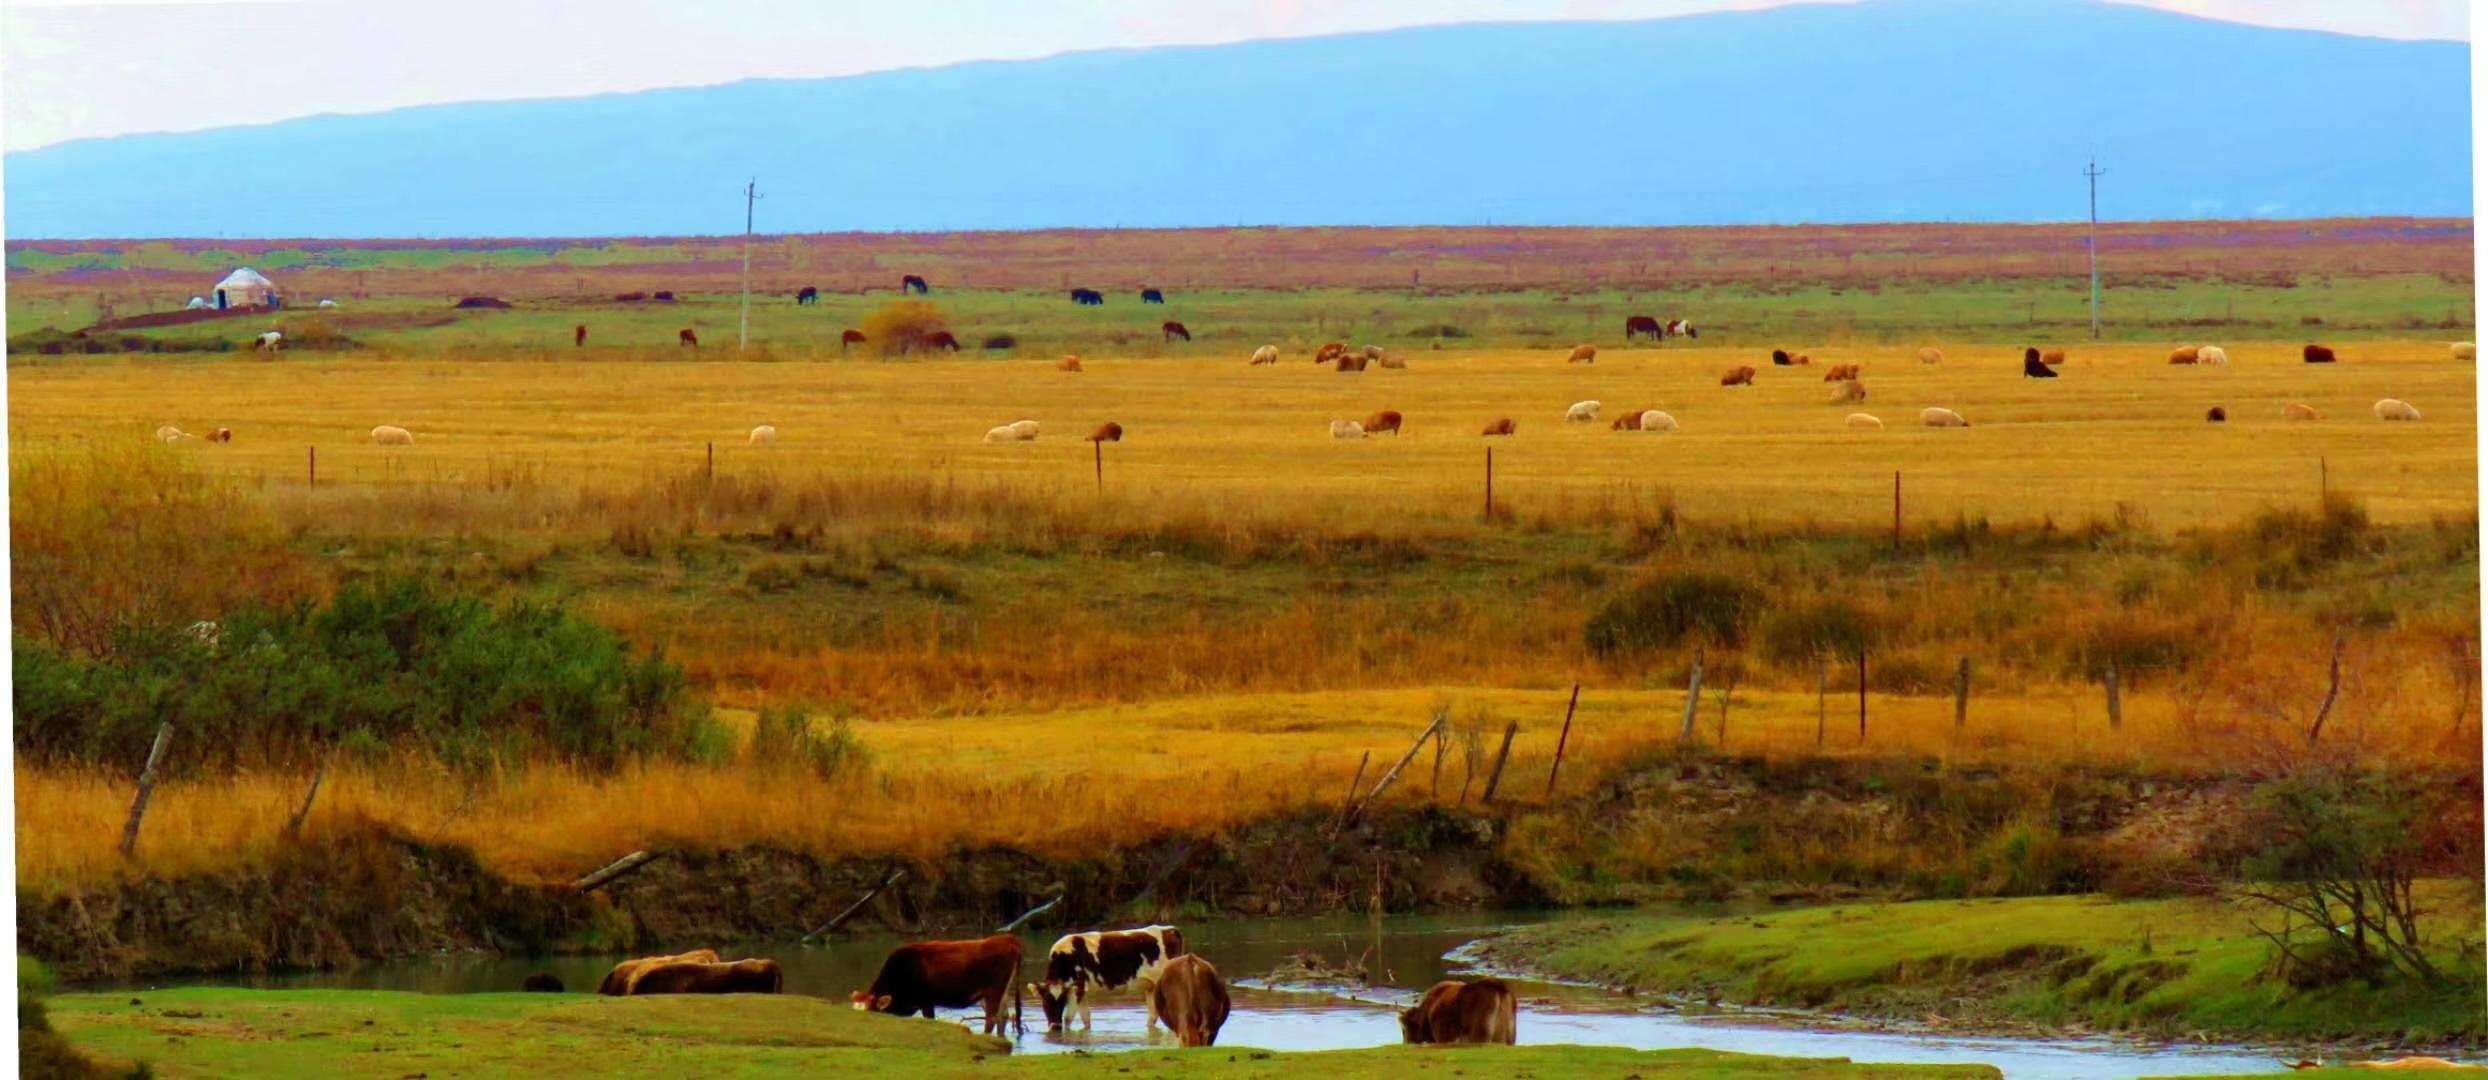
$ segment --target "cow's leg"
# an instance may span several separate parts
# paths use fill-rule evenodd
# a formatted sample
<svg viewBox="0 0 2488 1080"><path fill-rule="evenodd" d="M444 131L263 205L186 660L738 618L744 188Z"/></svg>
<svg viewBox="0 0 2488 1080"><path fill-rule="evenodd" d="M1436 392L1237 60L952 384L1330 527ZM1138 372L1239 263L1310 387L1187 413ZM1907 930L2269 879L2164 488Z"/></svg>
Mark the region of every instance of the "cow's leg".
<svg viewBox="0 0 2488 1080"><path fill-rule="evenodd" d="M1089 1004L1086 1000L1085 989L1086 981L1074 982L1072 991L1075 999L1082 1029L1086 1031L1092 1027L1092 1016Z"/></svg>
<svg viewBox="0 0 2488 1080"><path fill-rule="evenodd" d="M1154 1032L1159 1020L1154 993L1154 981L1144 980L1135 983L1142 996L1146 1012L1144 1032ZM1169 1032L1174 1031L1169 1023Z"/></svg>

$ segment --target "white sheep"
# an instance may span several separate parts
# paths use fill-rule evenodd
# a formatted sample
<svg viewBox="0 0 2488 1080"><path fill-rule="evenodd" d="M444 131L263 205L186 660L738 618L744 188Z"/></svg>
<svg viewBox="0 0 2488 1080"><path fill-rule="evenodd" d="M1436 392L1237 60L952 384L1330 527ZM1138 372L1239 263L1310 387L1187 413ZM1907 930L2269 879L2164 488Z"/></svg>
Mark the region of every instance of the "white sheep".
<svg viewBox="0 0 2488 1080"><path fill-rule="evenodd" d="M1853 428L1881 430L1885 424L1876 416L1861 412L1849 414L1844 421L1847 426Z"/></svg>
<svg viewBox="0 0 2488 1080"><path fill-rule="evenodd" d="M1646 433L1658 433L1679 430L1678 421L1671 415L1661 410L1646 410L1639 417L1640 430Z"/></svg>
<svg viewBox="0 0 2488 1080"><path fill-rule="evenodd" d="M1574 403L1569 408L1564 418L1569 422L1595 422L1598 418L1602 403L1595 400L1587 400Z"/></svg>
<svg viewBox="0 0 2488 1080"><path fill-rule="evenodd" d="M336 300L324 298L319 301L317 307L325 309L333 309L339 307Z"/></svg>
<svg viewBox="0 0 2488 1080"><path fill-rule="evenodd" d="M2200 346L2197 352L2197 362L2201 365L2226 365L2229 360L2228 355L2222 347L2211 345Z"/></svg>
<svg viewBox="0 0 2488 1080"><path fill-rule="evenodd" d="M194 437L173 425L166 425L158 428L155 434L160 441L169 444Z"/></svg>
<svg viewBox="0 0 2488 1080"><path fill-rule="evenodd" d="M376 445L385 446L410 446L414 444L414 437L408 429L391 425L380 425L372 429L371 435Z"/></svg>
<svg viewBox="0 0 2488 1080"><path fill-rule="evenodd" d="M1254 351L1250 359L1250 366L1256 366L1268 364L1273 365L1279 361L1280 355L1276 346L1271 344L1265 344Z"/></svg>
<svg viewBox="0 0 2488 1080"><path fill-rule="evenodd" d="M985 434L982 440L986 443L1004 443L1020 441L1019 433L1010 426L1005 425L991 428Z"/></svg>
<svg viewBox="0 0 2488 1080"><path fill-rule="evenodd" d="M1921 411L1921 419L1924 426L1940 428L1966 428L1970 426L1967 420L1950 409L1941 407L1929 407Z"/></svg>
<svg viewBox="0 0 2488 1080"><path fill-rule="evenodd" d="M254 346L254 350L261 350L276 351L281 349L284 341L284 334L278 330L271 330L258 336Z"/></svg>
<svg viewBox="0 0 2488 1080"><path fill-rule="evenodd" d="M2415 407L2404 401L2387 398L2376 401L2373 407L2376 417L2383 421L2408 421L2415 422L2421 420L2421 414Z"/></svg>
<svg viewBox="0 0 2488 1080"><path fill-rule="evenodd" d="M2456 361L2471 362L2476 361L2476 350L2474 342L2455 342L2451 346L2451 355Z"/></svg>
<svg viewBox="0 0 2488 1080"><path fill-rule="evenodd" d="M777 429L772 425L763 424L754 427L750 432L748 438L748 444L756 446L773 445L777 442L778 436Z"/></svg>
<svg viewBox="0 0 2488 1080"><path fill-rule="evenodd" d="M1360 422L1352 420L1334 420L1329 423L1330 433L1334 439L1361 439L1366 437L1363 426Z"/></svg>

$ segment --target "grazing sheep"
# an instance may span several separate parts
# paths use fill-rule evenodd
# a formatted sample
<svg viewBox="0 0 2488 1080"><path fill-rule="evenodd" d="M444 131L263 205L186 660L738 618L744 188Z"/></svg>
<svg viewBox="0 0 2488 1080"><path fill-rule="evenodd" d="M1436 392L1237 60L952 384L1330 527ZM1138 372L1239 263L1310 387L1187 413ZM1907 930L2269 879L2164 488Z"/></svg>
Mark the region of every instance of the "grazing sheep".
<svg viewBox="0 0 2488 1080"><path fill-rule="evenodd" d="M167 425L158 428L155 434L159 440L168 444L194 437L175 426Z"/></svg>
<svg viewBox="0 0 2488 1080"><path fill-rule="evenodd" d="M1862 373L1861 365L1853 363L1830 365L1823 378L1823 382L1839 382L1856 380Z"/></svg>
<svg viewBox="0 0 2488 1080"><path fill-rule="evenodd" d="M1567 422L1593 422L1598 418L1602 403L1595 400L1585 400L1573 404L1568 409L1565 418Z"/></svg>
<svg viewBox="0 0 2488 1080"><path fill-rule="evenodd" d="M1316 364L1330 363L1346 353L1347 348L1342 342L1329 342L1319 347L1315 354L1314 360Z"/></svg>
<svg viewBox="0 0 2488 1080"><path fill-rule="evenodd" d="M1381 358L1385 351L1381 346L1369 344L1362 348L1361 353L1366 360L1376 360Z"/></svg>
<svg viewBox="0 0 2488 1080"><path fill-rule="evenodd" d="M2334 351L2326 346L2315 344L2309 344L2303 347L2302 354L2304 362L2309 364L2328 363L2333 363L2337 360Z"/></svg>
<svg viewBox="0 0 2488 1080"><path fill-rule="evenodd" d="M229 428L217 427L206 437L209 442L230 444L234 435Z"/></svg>
<svg viewBox="0 0 2488 1080"><path fill-rule="evenodd" d="M1265 344L1257 349L1251 354L1249 366L1274 365L1279 361L1280 353L1276 346L1272 344Z"/></svg>
<svg viewBox="0 0 2488 1080"><path fill-rule="evenodd" d="M1387 353L1377 361L1379 366L1385 369L1405 369L1407 365L1406 358L1396 353Z"/></svg>
<svg viewBox="0 0 2488 1080"><path fill-rule="evenodd" d="M2051 379L2059 377L2058 373L2046 365L2040 351L2034 348L2026 348L2023 360L2023 374L2025 378Z"/></svg>
<svg viewBox="0 0 2488 1080"><path fill-rule="evenodd" d="M1846 426L1853 428L1881 430L1884 426L1883 422L1877 417L1871 414L1858 412L1849 414L1844 421Z"/></svg>
<svg viewBox="0 0 2488 1080"><path fill-rule="evenodd" d="M1361 424L1352 420L1332 420L1329 425L1331 436L1335 439L1365 439L1366 434Z"/></svg>
<svg viewBox="0 0 2488 1080"><path fill-rule="evenodd" d="M1400 431L1403 418L1401 413L1395 410L1383 409L1370 414L1363 424L1364 430L1369 434L1377 434L1387 431L1396 436Z"/></svg>
<svg viewBox="0 0 2488 1080"><path fill-rule="evenodd" d="M1852 378L1845 381L1838 387L1830 400L1830 404L1839 404L1862 403L1867 400L1867 392L1861 381Z"/></svg>
<svg viewBox="0 0 2488 1080"><path fill-rule="evenodd" d="M759 446L774 445L777 441L778 435L777 430L774 426L765 424L756 426L750 431L747 441L749 445Z"/></svg>
<svg viewBox="0 0 2488 1080"><path fill-rule="evenodd" d="M1095 429L1085 441L1098 442L1120 442L1125 431L1120 424L1110 421Z"/></svg>
<svg viewBox="0 0 2488 1080"><path fill-rule="evenodd" d="M1794 361L1789 353L1782 349L1774 349L1771 354L1771 359L1774 366L1793 366Z"/></svg>
<svg viewBox="0 0 2488 1080"><path fill-rule="evenodd" d="M1594 363L1597 350L1593 345L1583 344L1575 347L1567 357L1567 363Z"/></svg>
<svg viewBox="0 0 2488 1080"><path fill-rule="evenodd" d="M2229 358L2224 349L2218 346L2207 345L2199 347L2198 354L2198 360L2200 364L2214 366L2226 365Z"/></svg>
<svg viewBox="0 0 2488 1080"><path fill-rule="evenodd" d="M2198 363L2200 350L2197 346L2185 346L2173 350L2168 359L2168 364L2173 366L2182 365L2194 365Z"/></svg>
<svg viewBox="0 0 2488 1080"><path fill-rule="evenodd" d="M1032 441L1039 437L1039 422L1022 418L1007 425L1011 430L1018 433L1017 437L1024 441Z"/></svg>
<svg viewBox="0 0 2488 1080"><path fill-rule="evenodd" d="M1939 349L1932 347L1922 347L1917 354L1921 363L1930 365L1942 363L1943 355Z"/></svg>
<svg viewBox="0 0 2488 1080"><path fill-rule="evenodd" d="M1499 418L1486 426L1482 433L1483 436L1510 436L1514 434L1516 426L1514 421L1509 418Z"/></svg>
<svg viewBox="0 0 2488 1080"><path fill-rule="evenodd" d="M1641 421L1644 410L1630 410L1610 423L1610 429L1617 432L1636 431L1640 430Z"/></svg>
<svg viewBox="0 0 2488 1080"><path fill-rule="evenodd" d="M1639 430L1648 433L1658 433L1678 430L1679 425L1673 416L1660 410L1646 410L1640 414Z"/></svg>
<svg viewBox="0 0 2488 1080"><path fill-rule="evenodd" d="M2419 421L2422 415L2415 407L2406 402L2397 399L2385 398L2377 401L2373 407L2376 417L2383 421Z"/></svg>
<svg viewBox="0 0 2488 1080"><path fill-rule="evenodd" d="M1921 418L1923 426L1939 428L1966 428L1970 426L1967 420L1951 409L1940 407L1929 407L1921 411Z"/></svg>
<svg viewBox="0 0 2488 1080"><path fill-rule="evenodd" d="M1018 441L1018 433L1007 425L990 428L984 435L982 441L989 444L1013 442Z"/></svg>
<svg viewBox="0 0 2488 1080"><path fill-rule="evenodd" d="M2207 422L2214 423L2224 423L2227 418L2227 413L2224 407L2214 406L2207 411L2206 418Z"/></svg>
<svg viewBox="0 0 2488 1080"><path fill-rule="evenodd" d="M1741 365L1722 375L1719 383L1721 387L1744 386L1752 386L1757 372L1755 368L1749 365Z"/></svg>
<svg viewBox="0 0 2488 1080"><path fill-rule="evenodd" d="M1070 354L1062 357L1057 361L1056 366L1059 371L1074 373L1083 371L1081 358L1075 354Z"/></svg>
<svg viewBox="0 0 2488 1080"><path fill-rule="evenodd" d="M1809 366L1812 362L1811 354L1801 353L1792 354L1791 360L1791 364L1795 366Z"/></svg>
<svg viewBox="0 0 2488 1080"><path fill-rule="evenodd" d="M317 307L325 309L332 309L340 307L333 299L324 298L318 301Z"/></svg>
<svg viewBox="0 0 2488 1080"><path fill-rule="evenodd" d="M2451 356L2455 361L2476 362L2476 353L2475 342L2454 342L2451 346Z"/></svg>
<svg viewBox="0 0 2488 1080"><path fill-rule="evenodd" d="M2294 403L2284 406L2282 412L2283 420L2298 421L2314 421L2320 419L2317 411L2310 406L2300 403Z"/></svg>
<svg viewBox="0 0 2488 1080"><path fill-rule="evenodd" d="M2065 363L2067 355L2064 349L2053 349L2042 352L2041 357L2042 363L2048 366L2059 366Z"/></svg>
<svg viewBox="0 0 2488 1080"><path fill-rule="evenodd" d="M254 346L255 350L277 351L282 348L284 340L284 334L277 330L272 330L259 335L256 339Z"/></svg>
<svg viewBox="0 0 2488 1080"><path fill-rule="evenodd" d="M380 425L372 429L371 434L374 444L382 446L410 446L414 444L414 437L410 431L401 427L390 425Z"/></svg>
<svg viewBox="0 0 2488 1080"><path fill-rule="evenodd" d="M1335 361L1335 369L1340 372L1360 372L1365 371L1371 359L1361 353L1353 352L1347 352L1339 355Z"/></svg>

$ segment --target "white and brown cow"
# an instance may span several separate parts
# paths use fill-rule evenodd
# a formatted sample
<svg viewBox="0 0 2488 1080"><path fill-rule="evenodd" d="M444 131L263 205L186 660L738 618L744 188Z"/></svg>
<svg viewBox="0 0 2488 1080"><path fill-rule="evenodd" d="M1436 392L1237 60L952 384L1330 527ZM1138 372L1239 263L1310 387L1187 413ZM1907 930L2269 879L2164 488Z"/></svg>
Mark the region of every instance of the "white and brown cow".
<svg viewBox="0 0 2488 1080"><path fill-rule="evenodd" d="M1166 962L1186 952L1181 930L1170 925L1154 925L1130 930L1081 932L1062 937L1050 949L1043 982L1027 987L1038 997L1051 1031L1067 1027L1067 1014L1076 1007L1081 1028L1091 1028L1091 1012L1086 998L1090 984L1109 990L1136 984L1147 1006L1145 1030L1155 1030L1158 1017L1153 990Z"/></svg>

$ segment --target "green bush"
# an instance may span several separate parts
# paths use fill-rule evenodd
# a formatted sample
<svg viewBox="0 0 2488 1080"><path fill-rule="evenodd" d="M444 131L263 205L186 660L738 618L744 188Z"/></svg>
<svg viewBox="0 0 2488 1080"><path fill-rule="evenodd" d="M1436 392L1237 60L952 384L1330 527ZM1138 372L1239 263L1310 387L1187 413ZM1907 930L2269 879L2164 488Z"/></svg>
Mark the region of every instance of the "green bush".
<svg viewBox="0 0 2488 1080"><path fill-rule="evenodd" d="M518 603L497 609L473 597L441 594L414 580L345 589L325 605L246 608L191 630L124 627L116 648L97 659L81 658L18 635L13 641L16 752L33 761L134 763L143 759L160 721L177 725L176 770L247 764L297 765L328 750L412 749L462 768L549 757L605 770L638 756L687 757L705 707L690 695L682 672L659 655L635 656L620 635L547 604Z"/></svg>
<svg viewBox="0 0 2488 1080"><path fill-rule="evenodd" d="M824 726L815 724L807 712L799 708L769 708L759 712L748 752L754 764L765 767L803 767L826 779L865 768L868 763L867 751L845 718L836 718Z"/></svg>
<svg viewBox="0 0 2488 1080"><path fill-rule="evenodd" d="M1760 643L1765 656L1774 663L1794 666L1808 664L1820 657L1854 657L1873 640L1873 627L1867 614L1843 600L1826 599L1802 608L1773 610L1760 622Z"/></svg>
<svg viewBox="0 0 2488 1080"><path fill-rule="evenodd" d="M1748 585L1720 575L1695 571L1678 573L1642 583L1609 600L1590 619L1584 629L1585 644L1594 655L1610 657L1681 645L1692 639L1730 647L1742 644L1749 624L1764 605L1762 594Z"/></svg>

